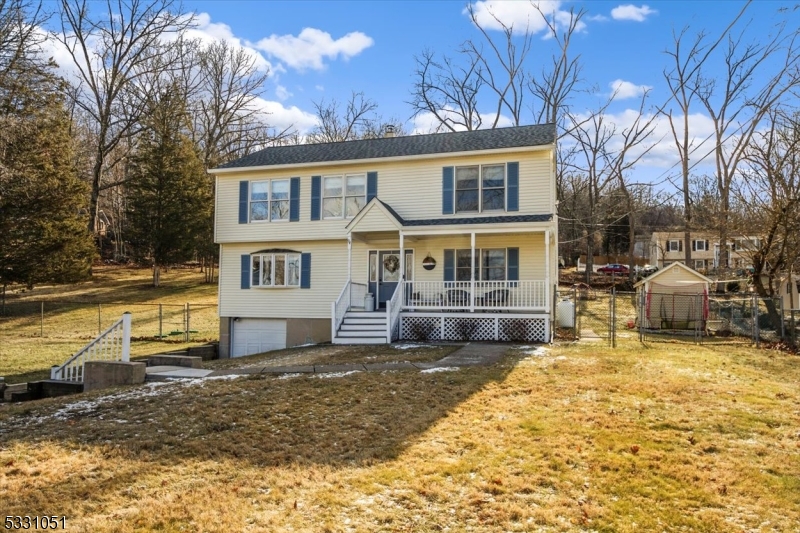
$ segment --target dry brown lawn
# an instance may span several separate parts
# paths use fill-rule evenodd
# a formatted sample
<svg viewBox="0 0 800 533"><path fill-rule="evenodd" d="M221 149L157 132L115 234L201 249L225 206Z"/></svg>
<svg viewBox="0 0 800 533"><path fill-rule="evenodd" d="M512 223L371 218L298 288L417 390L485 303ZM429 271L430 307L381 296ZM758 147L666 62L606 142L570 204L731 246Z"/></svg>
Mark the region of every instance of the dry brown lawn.
<svg viewBox="0 0 800 533"><path fill-rule="evenodd" d="M599 345L559 346L539 356L517 348L499 365L432 373L408 372L356 373L338 377L258 377L151 385L0 408L0 499L3 515L67 515L69 531L290 531L305 532L708 531L796 532L800 519L800 362L796 356L745 348L663 344L647 347L631 342L614 351Z"/></svg>
<svg viewBox="0 0 800 533"><path fill-rule="evenodd" d="M92 280L68 285L38 286L30 291L18 288L7 295L5 304L0 311L0 374L10 383L49 378L49 367L62 363L97 336L100 330L109 327L127 311L132 312L132 355L139 356L177 349L218 339L217 284L204 284L199 269L171 269L163 274L160 288L153 288L151 269L141 268L100 266L94 268ZM191 343L183 342L183 335L170 333L184 330L183 308L186 303L190 304ZM161 310L162 333L166 340L156 340L159 331L159 303ZM41 315L41 302L44 302L44 320Z"/></svg>

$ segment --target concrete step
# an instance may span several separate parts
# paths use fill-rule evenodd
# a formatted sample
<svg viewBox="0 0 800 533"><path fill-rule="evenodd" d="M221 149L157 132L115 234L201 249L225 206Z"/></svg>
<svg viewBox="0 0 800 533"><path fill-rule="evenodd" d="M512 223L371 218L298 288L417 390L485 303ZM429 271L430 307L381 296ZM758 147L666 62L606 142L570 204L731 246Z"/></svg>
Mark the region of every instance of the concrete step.
<svg viewBox="0 0 800 533"><path fill-rule="evenodd" d="M377 318L381 317L386 318L386 311L374 312L363 312L349 311L345 314L345 318Z"/></svg>
<svg viewBox="0 0 800 533"><path fill-rule="evenodd" d="M385 344L385 336L381 338L376 337L372 338L344 337L336 336L332 341L333 344L345 344L349 345L364 344Z"/></svg>
<svg viewBox="0 0 800 533"><path fill-rule="evenodd" d="M385 323L381 324L363 324L365 323L351 324L345 323L340 326L340 331L385 331L386 327Z"/></svg>
<svg viewBox="0 0 800 533"><path fill-rule="evenodd" d="M157 354L149 357L147 363L147 367L166 366L174 366L190 368L202 368L202 357L198 356L179 355Z"/></svg>
<svg viewBox="0 0 800 533"><path fill-rule="evenodd" d="M346 337L351 338L355 337L370 338L374 337L377 338L385 338L386 334L385 330L377 331L379 330L341 330L337 333L337 337Z"/></svg>

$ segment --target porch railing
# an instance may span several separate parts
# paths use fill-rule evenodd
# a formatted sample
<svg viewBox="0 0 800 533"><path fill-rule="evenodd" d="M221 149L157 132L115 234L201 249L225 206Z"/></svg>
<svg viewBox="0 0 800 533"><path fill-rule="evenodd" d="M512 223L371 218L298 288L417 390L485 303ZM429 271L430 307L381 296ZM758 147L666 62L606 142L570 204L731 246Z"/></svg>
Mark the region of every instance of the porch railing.
<svg viewBox="0 0 800 533"><path fill-rule="evenodd" d="M522 280L520 281L406 281L403 293L402 309L437 310L443 309L450 310L498 311L505 310L545 310L548 302L547 286L544 280Z"/></svg>
<svg viewBox="0 0 800 533"><path fill-rule="evenodd" d="M130 361L131 314L126 312L122 317L90 343L67 360L64 364L53 366L51 370L51 379L67 381L84 381L84 366L87 361Z"/></svg>
<svg viewBox="0 0 800 533"><path fill-rule="evenodd" d="M387 301L386 308L387 318L386 322L387 326L386 337L387 343L391 343L394 339L393 338L396 327L399 323L400 314L402 307L402 296L405 291L405 282L400 281L397 285L391 299Z"/></svg>

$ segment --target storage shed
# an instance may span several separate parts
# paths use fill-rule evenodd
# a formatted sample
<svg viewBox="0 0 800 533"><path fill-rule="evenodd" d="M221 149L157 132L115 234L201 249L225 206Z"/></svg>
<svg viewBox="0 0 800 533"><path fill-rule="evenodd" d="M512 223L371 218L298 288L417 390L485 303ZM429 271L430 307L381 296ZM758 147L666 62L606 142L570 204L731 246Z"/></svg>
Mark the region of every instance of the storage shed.
<svg viewBox="0 0 800 533"><path fill-rule="evenodd" d="M712 280L681 263L676 262L667 266L650 276L640 281L634 285L640 298L644 297L644 316L638 317L645 328L652 329L688 330L705 329L705 323L708 317L708 304L709 286Z"/></svg>
<svg viewBox="0 0 800 533"><path fill-rule="evenodd" d="M800 309L800 294L798 290L798 282L800 279L796 274L791 274L783 277L779 285L778 294L782 297L784 313L788 314L791 309Z"/></svg>

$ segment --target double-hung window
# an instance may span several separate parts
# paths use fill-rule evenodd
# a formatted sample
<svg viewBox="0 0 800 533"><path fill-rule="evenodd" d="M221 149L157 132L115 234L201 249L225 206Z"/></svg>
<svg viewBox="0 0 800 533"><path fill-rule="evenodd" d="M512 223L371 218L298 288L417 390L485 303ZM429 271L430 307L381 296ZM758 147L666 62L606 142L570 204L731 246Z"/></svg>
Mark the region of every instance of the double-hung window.
<svg viewBox="0 0 800 533"><path fill-rule="evenodd" d="M342 218L352 218L366 205L366 175L360 174L358 175L334 176L323 177L323 189L322 208L323 218L327 219Z"/></svg>
<svg viewBox="0 0 800 533"><path fill-rule="evenodd" d="M670 252L677 252L682 251L682 241L678 240L669 240L668 242L667 251Z"/></svg>
<svg viewBox="0 0 800 533"><path fill-rule="evenodd" d="M505 209L506 184L505 173L505 164L495 165L455 167L455 212L479 212Z"/></svg>
<svg viewBox="0 0 800 533"><path fill-rule="evenodd" d="M475 272L474 279L481 281L506 281L507 273L506 249L476 249L475 252L478 259L475 263ZM472 266L471 249L456 250L456 266L455 264L456 281L471 281L470 270Z"/></svg>
<svg viewBox="0 0 800 533"><path fill-rule="evenodd" d="M249 212L249 220L252 222L263 221L288 221L290 213L290 179L279 179L275 180L253 181L250 185Z"/></svg>
<svg viewBox="0 0 800 533"><path fill-rule="evenodd" d="M270 253L268 254L256 254L251 256L251 287L299 287L300 283L300 270L301 256L297 253Z"/></svg>
<svg viewBox="0 0 800 533"><path fill-rule="evenodd" d="M704 240L695 240L694 243L694 247L695 251L706 251L706 241Z"/></svg>

